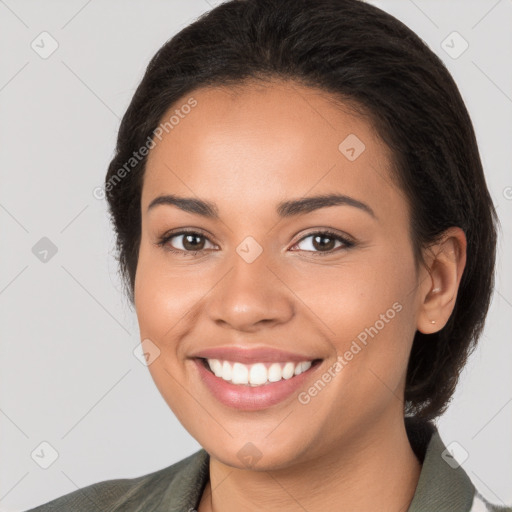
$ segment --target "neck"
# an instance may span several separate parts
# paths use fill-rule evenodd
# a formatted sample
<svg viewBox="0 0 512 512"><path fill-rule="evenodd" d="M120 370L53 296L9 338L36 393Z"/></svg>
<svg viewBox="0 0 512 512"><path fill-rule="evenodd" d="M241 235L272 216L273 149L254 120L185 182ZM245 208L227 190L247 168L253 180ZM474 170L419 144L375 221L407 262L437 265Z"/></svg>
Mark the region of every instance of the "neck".
<svg viewBox="0 0 512 512"><path fill-rule="evenodd" d="M344 510L372 510L406 512L413 498L421 470L421 466L409 443L403 419L396 417L392 420L379 423L343 445L339 450L332 450L327 454L312 460L283 469L268 471L251 471L230 467L210 457L210 478L204 490L198 512L229 512L243 510L265 510L269 512L320 510L326 512Z"/></svg>

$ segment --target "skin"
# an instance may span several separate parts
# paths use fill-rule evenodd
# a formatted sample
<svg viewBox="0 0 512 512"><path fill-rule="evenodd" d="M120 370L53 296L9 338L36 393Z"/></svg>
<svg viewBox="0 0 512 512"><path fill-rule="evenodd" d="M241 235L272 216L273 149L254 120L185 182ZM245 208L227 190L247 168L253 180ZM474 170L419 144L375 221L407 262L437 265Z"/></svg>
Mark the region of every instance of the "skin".
<svg viewBox="0 0 512 512"><path fill-rule="evenodd" d="M265 85L249 83L237 88L202 88L193 92L198 105L156 144L149 154L141 198L142 232L135 286L135 305L142 339L150 338L161 353L148 367L161 394L186 429L210 453L210 479L202 495L199 511L278 510L361 510L405 511L413 497L421 469L408 441L403 420L403 396L407 363L415 331L432 333L444 327L452 311L465 262L466 239L459 228L448 229L441 241L424 252L426 267L416 264L409 232L410 213L407 200L391 177L391 155L367 119L335 104L327 93L289 82L276 81ZM285 401L261 411L240 411L219 403L200 380L196 365L188 356L202 349L228 345L251 347L271 346L324 359L301 391L306 390L350 348L352 341L398 301L402 308L307 405L299 402L295 393ZM329 193L341 193L368 204L376 216L349 205L332 206L288 218L280 218L276 212L278 202ZM160 205L148 210L151 200L165 193L200 198L217 204L219 221L186 212L172 205ZM198 228L205 236L194 242L204 249L196 254L175 254L156 244L160 236L181 228ZM357 245L347 248L340 241L324 249L310 236L324 227L354 239ZM264 250L254 262L248 264L235 250L247 236L253 237ZM352 162L337 147L351 133L365 143L365 150ZM262 454L255 467L247 468L236 453L250 441ZM166 245L186 252L185 237L175 236Z"/></svg>

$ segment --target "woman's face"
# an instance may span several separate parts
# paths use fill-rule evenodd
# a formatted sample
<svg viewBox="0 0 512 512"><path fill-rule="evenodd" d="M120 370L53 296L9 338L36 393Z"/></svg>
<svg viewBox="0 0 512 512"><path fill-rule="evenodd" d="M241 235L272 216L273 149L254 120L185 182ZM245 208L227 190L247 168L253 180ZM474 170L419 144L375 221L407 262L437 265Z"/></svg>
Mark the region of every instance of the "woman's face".
<svg viewBox="0 0 512 512"><path fill-rule="evenodd" d="M269 86L247 85L238 89L199 89L191 95L197 103L192 109L182 108L189 98L173 106L164 121L177 109L182 113L149 153L142 192L142 232L135 286L135 304L144 348L150 354L149 369L160 392L185 428L213 457L229 465L244 468L251 462L261 469L279 468L348 450L366 432L402 418L402 399L408 358L417 323L424 272L416 270L409 230L409 213L406 200L391 179L389 153L366 119L334 106L325 93L290 83L276 82ZM163 199L148 208L155 199L165 195L207 202L212 211L199 205L186 210ZM221 360L213 363L219 377L206 369L203 358ZM335 202L310 201L314 196L342 196ZM294 375L300 361L314 362L308 370ZM290 203L310 199L302 208ZM230 369L237 383L229 382Z"/></svg>

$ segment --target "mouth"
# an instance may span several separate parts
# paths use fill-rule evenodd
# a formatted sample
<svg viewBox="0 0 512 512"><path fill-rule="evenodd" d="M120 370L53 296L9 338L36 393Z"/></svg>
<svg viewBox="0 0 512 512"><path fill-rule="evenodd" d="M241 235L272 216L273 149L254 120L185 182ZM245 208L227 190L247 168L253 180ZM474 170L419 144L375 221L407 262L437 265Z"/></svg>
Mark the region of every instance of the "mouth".
<svg viewBox="0 0 512 512"><path fill-rule="evenodd" d="M206 358L197 358L201 363L205 369L219 378L234 385L242 385L254 387L265 386L284 380L288 380L305 372L321 363L322 359L305 360L298 362L289 361L277 362L256 362L252 364L246 364L241 362Z"/></svg>
<svg viewBox="0 0 512 512"><path fill-rule="evenodd" d="M293 361L259 361L255 360L245 363L223 359L216 359L196 356L192 359L195 364L199 380L210 394L221 404L237 411L262 411L283 402L290 404L293 396L298 394L302 388L306 388L318 373L324 359L317 359Z"/></svg>

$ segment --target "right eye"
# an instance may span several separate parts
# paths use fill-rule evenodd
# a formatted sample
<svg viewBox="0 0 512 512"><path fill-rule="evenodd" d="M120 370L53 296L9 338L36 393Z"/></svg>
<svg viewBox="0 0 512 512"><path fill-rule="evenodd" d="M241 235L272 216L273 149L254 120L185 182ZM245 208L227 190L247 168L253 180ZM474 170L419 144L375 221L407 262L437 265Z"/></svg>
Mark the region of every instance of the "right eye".
<svg viewBox="0 0 512 512"><path fill-rule="evenodd" d="M205 249L205 242L207 241L211 243L207 237L201 233L194 231L179 231L181 232L167 233L161 237L157 243L157 245L163 247L164 249L177 254L186 255L191 255L193 256ZM171 242L174 239L181 239L177 245L182 247L175 247Z"/></svg>

